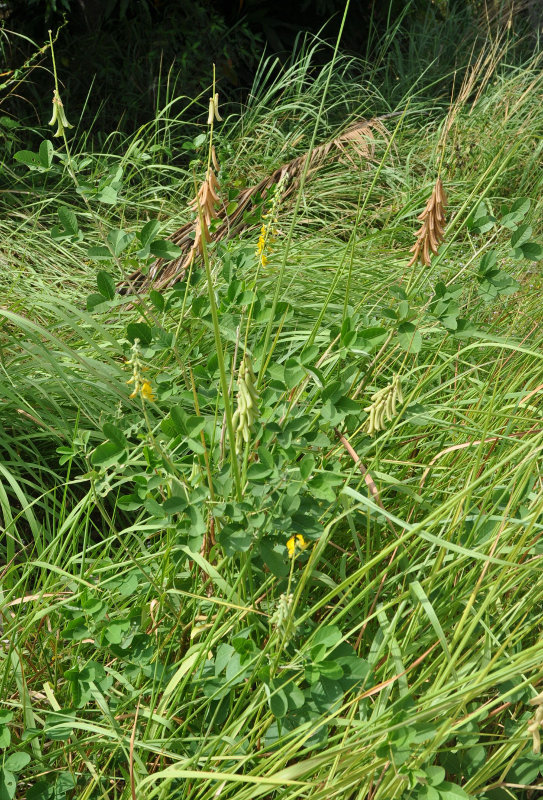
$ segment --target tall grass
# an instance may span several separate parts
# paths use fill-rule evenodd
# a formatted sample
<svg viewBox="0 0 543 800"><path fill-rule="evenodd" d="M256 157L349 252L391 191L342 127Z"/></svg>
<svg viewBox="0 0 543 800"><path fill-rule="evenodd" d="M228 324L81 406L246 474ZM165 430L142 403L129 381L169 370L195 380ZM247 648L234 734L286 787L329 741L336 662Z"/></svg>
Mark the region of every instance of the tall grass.
<svg viewBox="0 0 543 800"><path fill-rule="evenodd" d="M264 61L245 111L226 117L216 136L223 192L257 180L309 146L333 137L354 118L394 111L371 159L333 159L306 183L295 201L281 204L268 263L257 269L258 222L220 249L210 245L208 283L199 264L172 295L112 301L107 310L87 311L83 298L95 288L96 267L85 255L110 227L138 230L149 217L158 217L169 233L190 217L187 207L207 154L193 144L194 167L174 157L187 140L185 121L172 105L117 149L89 154L89 184L122 164L125 184L116 205L83 204L66 174L21 177L25 191L3 223L0 506L3 519L0 670L1 711L12 711L10 754L28 754L16 771L20 796L98 798L393 798L526 797L541 768L527 728L541 684L540 566L543 501L540 470L543 430L540 405L543 343L537 269L513 258L503 229L478 234L468 222L481 201L497 214L501 203L528 196L534 237L541 234L541 177L535 167L541 145L540 58L512 68L506 48L490 43L459 102L431 104L420 89L436 80L423 73L410 95L379 83L364 63L340 56L332 69L313 65L318 43L308 45L279 73ZM242 504L229 475L216 344L223 348L231 404L246 330L248 351L259 373L262 418L242 458ZM405 269L418 215L432 189L440 162L449 200L445 243L430 265ZM170 335L165 344L142 348L157 403L129 397L131 345L127 325L146 321ZM450 335L424 312L438 282L462 285L462 311L477 333L463 339ZM520 289L483 305L476 292L479 259L492 246ZM370 438L364 428L370 396L399 374L405 400L386 430ZM391 286L406 290L423 343L419 353L405 351L385 312L398 305ZM49 231L59 204L75 207L86 243L52 242ZM128 441L107 464L93 456L116 429ZM171 434L172 406L187 413L195 435ZM285 545L295 531L307 547L289 559ZM206 301L211 281L217 296L218 332ZM401 56L391 39L381 65ZM253 469L271 464L264 480ZM276 296L277 315L266 313Z"/></svg>

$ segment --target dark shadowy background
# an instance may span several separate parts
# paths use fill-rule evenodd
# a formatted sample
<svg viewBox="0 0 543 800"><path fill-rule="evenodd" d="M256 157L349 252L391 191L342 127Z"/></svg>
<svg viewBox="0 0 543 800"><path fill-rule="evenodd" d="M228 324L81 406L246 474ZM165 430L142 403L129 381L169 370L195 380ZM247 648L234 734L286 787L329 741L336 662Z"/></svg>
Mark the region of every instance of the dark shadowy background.
<svg viewBox="0 0 543 800"><path fill-rule="evenodd" d="M263 53L276 55L284 61L307 32L320 35L325 41L335 42L345 5L342 0L0 0L2 73L9 80L9 97L0 93L0 111L29 125L40 123L49 112L53 85L49 52L34 58L31 70L24 70L25 81L14 91L13 78L29 58L47 42L49 28L57 35L55 50L63 94L71 108L83 109L94 138L102 138L115 129L130 133L173 98L182 95L192 98L207 90L212 80L212 66L215 62L221 100L243 102ZM409 51L412 27L434 21L437 29L445 16L457 15L460 29L452 40L439 44L443 54L456 46L483 17L513 16L537 28L543 0L411 0L352 0L341 44L342 50L371 61L385 33L397 25L401 28L394 45Z"/></svg>

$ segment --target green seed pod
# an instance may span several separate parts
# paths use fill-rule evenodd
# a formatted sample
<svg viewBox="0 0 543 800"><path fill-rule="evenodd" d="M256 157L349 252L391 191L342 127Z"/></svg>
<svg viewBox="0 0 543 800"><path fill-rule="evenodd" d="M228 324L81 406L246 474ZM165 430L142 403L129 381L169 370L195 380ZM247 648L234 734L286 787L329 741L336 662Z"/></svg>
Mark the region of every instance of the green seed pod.
<svg viewBox="0 0 543 800"><path fill-rule="evenodd" d="M251 428L258 416L258 393L256 389L256 379L248 356L246 353L240 364L238 379L237 407L232 419L236 434L236 454L241 455L244 443L248 444L250 440L250 436Z"/></svg>

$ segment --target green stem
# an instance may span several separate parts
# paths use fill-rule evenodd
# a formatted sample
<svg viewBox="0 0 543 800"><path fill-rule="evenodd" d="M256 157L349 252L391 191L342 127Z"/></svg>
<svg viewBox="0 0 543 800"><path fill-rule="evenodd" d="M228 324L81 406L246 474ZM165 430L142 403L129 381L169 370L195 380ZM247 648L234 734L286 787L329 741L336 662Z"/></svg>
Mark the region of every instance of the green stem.
<svg viewBox="0 0 543 800"><path fill-rule="evenodd" d="M203 259L205 268L212 319L215 343L220 377L221 387L224 403L227 428L230 444L230 451L233 475L236 488L236 495L239 502L242 498L242 489L239 468L235 446L235 434L233 426L231 405L220 332L219 321L207 244L204 233L204 223L201 206L199 202L198 194L196 190L197 205L199 221L202 234L201 238Z"/></svg>

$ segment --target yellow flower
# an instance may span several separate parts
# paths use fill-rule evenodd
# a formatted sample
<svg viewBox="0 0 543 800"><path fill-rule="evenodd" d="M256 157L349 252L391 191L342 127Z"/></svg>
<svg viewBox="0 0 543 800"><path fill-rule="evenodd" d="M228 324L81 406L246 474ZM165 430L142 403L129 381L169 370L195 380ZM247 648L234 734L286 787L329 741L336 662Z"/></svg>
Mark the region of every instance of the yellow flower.
<svg viewBox="0 0 543 800"><path fill-rule="evenodd" d="M156 400L151 383L146 379L142 381L138 380L138 379L134 377L127 381L128 384L134 383L135 387L133 391L129 396L130 400L136 397L139 392L143 399L149 401L154 401Z"/></svg>
<svg viewBox="0 0 543 800"><path fill-rule="evenodd" d="M144 380L141 389L141 394L144 399L150 401L155 401L155 396L153 392L152 386L148 380Z"/></svg>
<svg viewBox="0 0 543 800"><path fill-rule="evenodd" d="M291 558L295 556L297 551L303 551L309 546L309 542L306 542L304 538L301 534L296 534L287 541L286 545L289 557Z"/></svg>

